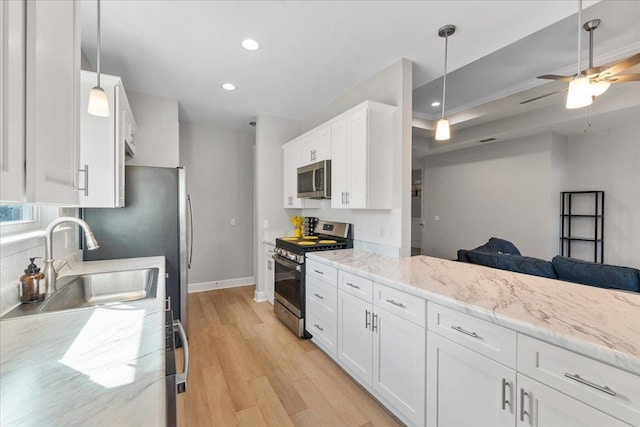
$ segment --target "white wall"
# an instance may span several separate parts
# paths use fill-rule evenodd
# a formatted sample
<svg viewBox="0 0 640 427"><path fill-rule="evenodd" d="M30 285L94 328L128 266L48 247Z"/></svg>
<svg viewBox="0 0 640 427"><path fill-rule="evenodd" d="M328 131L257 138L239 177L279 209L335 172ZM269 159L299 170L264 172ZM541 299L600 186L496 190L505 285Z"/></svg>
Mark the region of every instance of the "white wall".
<svg viewBox="0 0 640 427"><path fill-rule="evenodd" d="M557 134L547 133L539 135L494 143L462 150L425 157L423 163L425 170L425 180L423 187L425 198L425 236L422 254L451 259L456 258L458 249L471 249L484 243L491 237L499 237L512 241L524 255L549 259L559 252L559 194L565 186L564 166L566 162L567 145L566 138Z"/></svg>
<svg viewBox="0 0 640 427"><path fill-rule="evenodd" d="M179 167L179 134L178 101L161 97L126 90L126 83L125 88L127 95L137 127L134 141L136 148L136 157L127 161L127 165L166 167Z"/></svg>
<svg viewBox="0 0 640 427"><path fill-rule="evenodd" d="M283 205L283 162L282 145L300 134L300 122L261 114L257 119L255 143L255 233L254 258L256 263L254 269L256 277L256 300L262 300L266 298L265 284L261 267L264 263L263 242L268 235L282 234L291 229L289 215L299 215L301 210L284 210ZM269 228L264 228L264 221L268 221Z"/></svg>
<svg viewBox="0 0 640 427"><path fill-rule="evenodd" d="M189 287L191 291L238 285L252 284L254 275L253 246L254 205L253 132L227 128L220 124L202 124L180 123L180 161L185 168L187 177L187 189L191 196L194 215L193 261L189 276ZM230 225L233 218L237 225Z"/></svg>
<svg viewBox="0 0 640 427"><path fill-rule="evenodd" d="M616 129L571 136L568 145L568 190L605 190L605 222L604 263L629 266L640 268L640 120L633 123Z"/></svg>
<svg viewBox="0 0 640 427"><path fill-rule="evenodd" d="M393 191L394 195L393 210L344 210L330 209L330 201L323 201L321 209L303 209L303 216L315 216L323 219L341 221L354 224L354 238L371 249L395 256L410 256L411 236L411 198L410 193L411 171L412 64L409 60L401 59L351 90L323 109L302 122L302 132L310 130L367 99L399 107L394 115L394 138L389 143L393 145Z"/></svg>

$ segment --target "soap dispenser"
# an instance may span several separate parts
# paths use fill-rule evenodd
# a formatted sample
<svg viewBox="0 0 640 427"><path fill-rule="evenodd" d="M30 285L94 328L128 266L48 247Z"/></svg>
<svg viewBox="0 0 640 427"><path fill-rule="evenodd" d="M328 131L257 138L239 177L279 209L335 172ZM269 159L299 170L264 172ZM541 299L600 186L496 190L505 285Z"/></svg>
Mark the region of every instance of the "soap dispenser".
<svg viewBox="0 0 640 427"><path fill-rule="evenodd" d="M20 301L23 303L30 303L44 300L45 295L43 291L41 291L40 285L40 281L44 279L45 275L40 272L40 268L34 263L36 257L30 258L30 263L24 271L26 273L20 277Z"/></svg>

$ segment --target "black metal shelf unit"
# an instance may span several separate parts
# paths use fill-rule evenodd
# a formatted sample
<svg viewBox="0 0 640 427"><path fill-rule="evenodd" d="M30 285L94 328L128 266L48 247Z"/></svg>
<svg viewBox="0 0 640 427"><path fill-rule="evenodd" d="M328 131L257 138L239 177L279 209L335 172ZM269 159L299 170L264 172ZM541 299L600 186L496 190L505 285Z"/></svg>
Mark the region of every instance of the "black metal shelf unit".
<svg viewBox="0 0 640 427"><path fill-rule="evenodd" d="M587 242L593 244L593 262L604 263L604 209L605 195L604 191L597 191L581 191L561 192L561 221L560 254L563 256L571 257L572 247L572 242ZM585 231L593 228L593 234L587 236L577 235L573 235L572 232L585 233ZM588 224L589 220L593 224Z"/></svg>

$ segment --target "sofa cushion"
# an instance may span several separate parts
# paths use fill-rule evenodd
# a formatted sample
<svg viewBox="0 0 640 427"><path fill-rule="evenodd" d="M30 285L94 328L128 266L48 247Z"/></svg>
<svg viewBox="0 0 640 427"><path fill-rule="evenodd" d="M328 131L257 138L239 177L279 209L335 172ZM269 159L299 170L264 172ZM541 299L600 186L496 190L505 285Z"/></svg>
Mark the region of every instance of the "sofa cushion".
<svg viewBox="0 0 640 427"><path fill-rule="evenodd" d="M466 255L470 263L486 266L503 270L512 271L537 276L555 279L558 277L551 262L536 258L503 253L488 252L474 251L469 251Z"/></svg>
<svg viewBox="0 0 640 427"><path fill-rule="evenodd" d="M631 291L640 292L640 270L634 268L595 263L567 257L555 256L552 261L552 263L558 275L558 278L562 280L604 288L618 289Z"/></svg>
<svg viewBox="0 0 640 427"><path fill-rule="evenodd" d="M471 262L468 258L467 254L471 251L481 252L488 253L503 253L510 254L521 255L520 251L510 242L506 240L493 237L488 240L488 242L474 249L470 250L466 250L464 249L458 250L458 261L470 263Z"/></svg>

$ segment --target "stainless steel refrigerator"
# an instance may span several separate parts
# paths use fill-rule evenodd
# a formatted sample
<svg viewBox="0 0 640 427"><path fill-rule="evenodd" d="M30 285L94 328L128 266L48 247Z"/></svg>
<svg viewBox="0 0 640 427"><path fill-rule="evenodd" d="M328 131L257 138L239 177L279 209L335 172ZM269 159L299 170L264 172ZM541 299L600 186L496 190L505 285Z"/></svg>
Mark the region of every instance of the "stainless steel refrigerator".
<svg viewBox="0 0 640 427"><path fill-rule="evenodd" d="M183 168L172 168L133 166L125 166L125 208L84 208L81 216L90 226L101 246L96 250L82 252L85 261L152 256L166 256L166 297L170 298L170 305L175 318L179 319L187 331L187 283L191 251L187 246L188 242L192 242L193 232L191 201L186 191L185 172Z"/></svg>

